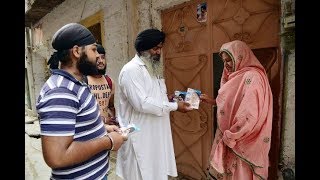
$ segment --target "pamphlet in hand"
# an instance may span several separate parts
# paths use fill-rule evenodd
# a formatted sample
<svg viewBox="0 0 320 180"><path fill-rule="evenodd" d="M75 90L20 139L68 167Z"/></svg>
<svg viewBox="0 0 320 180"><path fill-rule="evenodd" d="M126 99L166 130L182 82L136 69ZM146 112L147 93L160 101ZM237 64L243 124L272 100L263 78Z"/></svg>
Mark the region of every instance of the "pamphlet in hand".
<svg viewBox="0 0 320 180"><path fill-rule="evenodd" d="M139 129L135 124L128 124L127 126L123 127L120 128L122 135L128 136L129 135L133 133L134 132L140 131L140 127Z"/></svg>
<svg viewBox="0 0 320 180"><path fill-rule="evenodd" d="M199 109L200 99L201 91L190 88L188 88L187 91L184 101L189 103L191 107L195 109Z"/></svg>
<svg viewBox="0 0 320 180"><path fill-rule="evenodd" d="M175 95L173 99L174 102L184 101L185 99L186 93L188 92L182 91L175 91Z"/></svg>
<svg viewBox="0 0 320 180"><path fill-rule="evenodd" d="M175 91L175 95L173 99L174 102L184 101L189 103L190 105L193 109L197 109L199 108L200 100L201 91L196 89L188 88L187 91Z"/></svg>

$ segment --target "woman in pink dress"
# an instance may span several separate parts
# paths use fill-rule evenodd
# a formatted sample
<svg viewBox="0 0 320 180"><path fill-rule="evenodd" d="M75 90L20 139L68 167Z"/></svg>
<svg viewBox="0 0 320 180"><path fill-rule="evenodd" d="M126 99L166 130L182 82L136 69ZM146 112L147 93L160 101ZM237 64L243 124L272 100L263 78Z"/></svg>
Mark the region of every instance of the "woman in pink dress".
<svg viewBox="0 0 320 180"><path fill-rule="evenodd" d="M273 99L271 90L265 70L251 50L244 42L236 40L222 45L219 53L224 62L224 67L219 91L216 100L205 94L200 95L200 99L204 102L217 106L217 128L210 155L209 161L208 176L211 179L236 180L246 180L267 179L269 162L268 154L270 149L271 139Z"/></svg>

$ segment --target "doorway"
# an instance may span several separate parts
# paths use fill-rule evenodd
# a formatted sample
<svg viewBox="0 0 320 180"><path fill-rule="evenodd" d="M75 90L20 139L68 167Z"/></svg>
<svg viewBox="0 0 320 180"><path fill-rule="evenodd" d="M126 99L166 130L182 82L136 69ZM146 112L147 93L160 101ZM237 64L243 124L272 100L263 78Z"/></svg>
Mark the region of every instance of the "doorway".
<svg viewBox="0 0 320 180"><path fill-rule="evenodd" d="M188 87L201 90L202 92L215 97L219 88L219 75L221 70L217 54L222 44L236 39L244 41L251 47L259 60L266 69L273 94L274 101L272 140L271 150L269 154L270 160L269 179L277 179L277 168L279 159L280 141L280 132L282 105L282 80L283 76L280 49L280 39L279 35L280 29L280 1L276 0L266 0L249 1L239 0L235 1L221 0L194 0L162 11L161 16L163 30L166 34L166 41L163 49L166 85L169 94L173 94L175 90L185 91ZM175 112L171 112L171 124L177 165L179 176L189 179L206 179L206 170L214 134L215 126L215 110L207 105L201 104L198 110L185 113ZM200 18L201 6L203 11L206 15Z"/></svg>
<svg viewBox="0 0 320 180"><path fill-rule="evenodd" d="M103 15L103 11L101 10L96 13L90 16L85 19L81 20L80 23L81 24L88 28L90 31L94 36L96 40L96 43L100 44L105 47L104 44L104 26Z"/></svg>

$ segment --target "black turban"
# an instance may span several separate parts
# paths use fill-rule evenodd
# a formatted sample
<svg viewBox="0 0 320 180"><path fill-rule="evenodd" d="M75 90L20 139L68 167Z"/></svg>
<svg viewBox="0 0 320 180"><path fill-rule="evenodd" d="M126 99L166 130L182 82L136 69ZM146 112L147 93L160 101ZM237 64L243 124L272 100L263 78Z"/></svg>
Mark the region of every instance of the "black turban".
<svg viewBox="0 0 320 180"><path fill-rule="evenodd" d="M83 46L89 45L95 43L96 41L92 33L85 27L77 23L70 23L62 27L53 35L52 46L57 51L52 54L47 64L49 64L51 69L57 69L59 64L59 60L64 57L66 52L62 50L67 50L72 48L74 45Z"/></svg>
<svg viewBox="0 0 320 180"><path fill-rule="evenodd" d="M135 41L135 48L137 52L144 51L144 50L148 50L156 46L161 42L163 43L165 39L165 35L163 32L156 29L148 29L139 33Z"/></svg>
<svg viewBox="0 0 320 180"><path fill-rule="evenodd" d="M64 50L72 48L74 45L83 46L92 44L96 42L96 41L92 33L85 27L77 23L70 23L66 25L65 25L61 28L53 35L52 46L54 49L59 50Z"/></svg>
<svg viewBox="0 0 320 180"><path fill-rule="evenodd" d="M99 44L97 44L97 50L99 54L105 54L105 50L103 46Z"/></svg>

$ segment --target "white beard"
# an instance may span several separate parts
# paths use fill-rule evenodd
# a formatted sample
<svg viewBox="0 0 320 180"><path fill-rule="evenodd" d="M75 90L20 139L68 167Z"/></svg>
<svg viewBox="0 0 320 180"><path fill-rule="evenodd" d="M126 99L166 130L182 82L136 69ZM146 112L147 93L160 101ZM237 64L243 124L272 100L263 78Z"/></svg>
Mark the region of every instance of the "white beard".
<svg viewBox="0 0 320 180"><path fill-rule="evenodd" d="M140 58L145 64L147 70L152 77L156 77L161 78L163 77L163 64L161 59L158 61L154 60L151 58L151 54L147 51L143 51L140 57Z"/></svg>

